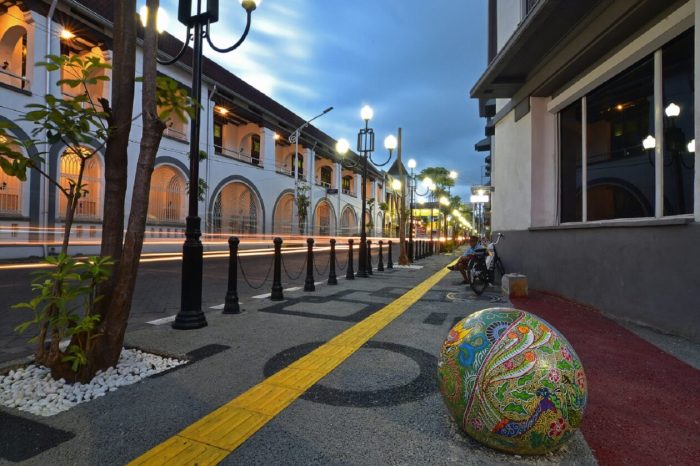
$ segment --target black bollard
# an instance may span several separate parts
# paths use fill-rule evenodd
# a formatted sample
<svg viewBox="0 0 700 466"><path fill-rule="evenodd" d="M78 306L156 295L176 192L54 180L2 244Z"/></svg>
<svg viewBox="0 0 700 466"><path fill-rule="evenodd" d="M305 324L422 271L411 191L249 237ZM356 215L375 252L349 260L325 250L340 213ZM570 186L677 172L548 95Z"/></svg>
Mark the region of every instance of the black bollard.
<svg viewBox="0 0 700 466"><path fill-rule="evenodd" d="M237 288L237 269L239 238L235 237L230 237L228 240L230 254L229 259L228 289L225 298L225 302L223 314L236 314L241 313Z"/></svg>
<svg viewBox="0 0 700 466"><path fill-rule="evenodd" d="M393 269L392 252L392 242L390 239L388 242L388 254L387 265L387 269Z"/></svg>
<svg viewBox="0 0 700 466"><path fill-rule="evenodd" d="M335 260L335 248L336 240L331 238L330 243L330 247L329 270L329 275L327 285L336 285L338 284L335 267L336 267Z"/></svg>
<svg viewBox="0 0 700 466"><path fill-rule="evenodd" d="M378 262L377 271L384 271L383 254L383 242L381 239L379 242L379 251Z"/></svg>
<svg viewBox="0 0 700 466"><path fill-rule="evenodd" d="M305 292L315 291L315 286L313 273L314 263L314 256L313 251L314 239L308 237L307 242L307 271L304 288Z"/></svg>
<svg viewBox="0 0 700 466"><path fill-rule="evenodd" d="M346 276L346 280L354 280L355 278L354 274L353 257L353 245L354 239L348 239L348 244L349 248L347 265Z"/></svg>
<svg viewBox="0 0 700 466"><path fill-rule="evenodd" d="M280 301L284 300L282 284L281 283L281 251L282 239L278 237L273 239L274 247L274 264L272 289L270 299L273 301Z"/></svg>
<svg viewBox="0 0 700 466"><path fill-rule="evenodd" d="M373 275L371 256L371 240L367 240L367 271L369 275Z"/></svg>

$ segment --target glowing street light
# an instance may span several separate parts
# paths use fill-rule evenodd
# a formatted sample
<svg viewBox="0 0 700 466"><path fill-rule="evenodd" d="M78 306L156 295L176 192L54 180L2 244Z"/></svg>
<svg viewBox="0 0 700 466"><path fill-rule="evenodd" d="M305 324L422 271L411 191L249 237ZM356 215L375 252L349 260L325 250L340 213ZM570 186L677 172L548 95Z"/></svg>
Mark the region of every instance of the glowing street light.
<svg viewBox="0 0 700 466"><path fill-rule="evenodd" d="M75 38L75 34L69 30L65 28L61 31L60 35L61 39L68 40Z"/></svg>
<svg viewBox="0 0 700 466"><path fill-rule="evenodd" d="M649 135L642 141L642 145L645 150L650 150L655 148L656 146L656 141L654 137L650 135Z"/></svg>
<svg viewBox="0 0 700 466"><path fill-rule="evenodd" d="M666 116L671 117L678 117L680 113L680 107L674 103L671 103L666 107L665 112Z"/></svg>
<svg viewBox="0 0 700 466"><path fill-rule="evenodd" d="M408 164L408 168L412 170L416 168L417 164L415 160L416 159L409 159Z"/></svg>
<svg viewBox="0 0 700 466"><path fill-rule="evenodd" d="M156 14L156 28L159 33L163 32L168 26L169 20L168 14L164 9L159 7ZM147 6L144 5L140 8L139 13L141 20L142 26L146 27L149 11Z"/></svg>
<svg viewBox="0 0 700 466"><path fill-rule="evenodd" d="M350 148L350 144L348 140L343 138L341 138L337 140L336 145L336 151L339 155L343 156L344 155L348 152Z"/></svg>
<svg viewBox="0 0 700 466"><path fill-rule="evenodd" d="M394 191L398 191L400 190L402 185L400 180L396 179L395 178L392 182L392 189L393 187Z"/></svg>
<svg viewBox="0 0 700 466"><path fill-rule="evenodd" d="M695 152L695 139L692 139L687 145L688 152L693 153Z"/></svg>

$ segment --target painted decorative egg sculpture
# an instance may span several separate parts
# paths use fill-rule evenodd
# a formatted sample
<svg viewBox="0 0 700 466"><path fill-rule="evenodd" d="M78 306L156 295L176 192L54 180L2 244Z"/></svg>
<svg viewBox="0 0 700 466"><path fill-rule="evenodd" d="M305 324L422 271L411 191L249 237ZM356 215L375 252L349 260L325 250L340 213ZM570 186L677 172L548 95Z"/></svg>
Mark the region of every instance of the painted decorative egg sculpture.
<svg viewBox="0 0 700 466"><path fill-rule="evenodd" d="M506 308L492 308L477 312L463 319L452 328L442 347L438 365L439 388L449 411L464 431L478 441L493 448L515 454L530 455L544 454L558 448L570 439L581 423L587 399L587 381L581 362L568 341L552 326L537 316L521 310Z"/></svg>

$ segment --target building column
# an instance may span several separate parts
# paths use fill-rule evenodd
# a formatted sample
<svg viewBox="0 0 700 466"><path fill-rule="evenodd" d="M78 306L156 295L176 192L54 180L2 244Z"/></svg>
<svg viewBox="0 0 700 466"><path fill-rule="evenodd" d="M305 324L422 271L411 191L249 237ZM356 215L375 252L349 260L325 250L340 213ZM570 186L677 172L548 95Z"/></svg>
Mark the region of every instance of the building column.
<svg viewBox="0 0 700 466"><path fill-rule="evenodd" d="M307 215L307 226L306 231L308 236L313 236L314 218L314 207L315 169L315 153L313 149L309 148L304 151L305 162L305 179L308 184L309 188L308 194L309 198L309 211Z"/></svg>
<svg viewBox="0 0 700 466"><path fill-rule="evenodd" d="M341 223L341 207L342 185L342 166L339 162L335 164L335 185L334 187L338 190L337 194L336 225L336 236L340 235L339 234L339 230Z"/></svg>
<svg viewBox="0 0 700 466"><path fill-rule="evenodd" d="M261 136L261 163L265 171L270 171L274 172L276 168L276 162L275 155L276 149L275 132L267 127L262 127Z"/></svg>

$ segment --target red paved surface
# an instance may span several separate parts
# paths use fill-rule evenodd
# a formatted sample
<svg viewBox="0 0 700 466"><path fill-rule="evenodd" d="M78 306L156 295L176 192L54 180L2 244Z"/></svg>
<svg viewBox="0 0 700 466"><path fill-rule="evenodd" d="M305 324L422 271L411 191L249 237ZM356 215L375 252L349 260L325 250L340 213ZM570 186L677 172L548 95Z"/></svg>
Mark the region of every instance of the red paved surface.
<svg viewBox="0 0 700 466"><path fill-rule="evenodd" d="M515 307L538 315L560 330L571 343L582 360L589 382L589 398L582 426L582 432L601 465L700 465L700 371L666 353L602 315L595 309L544 292L532 292L529 298L512 300Z"/></svg>

